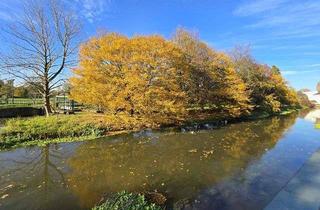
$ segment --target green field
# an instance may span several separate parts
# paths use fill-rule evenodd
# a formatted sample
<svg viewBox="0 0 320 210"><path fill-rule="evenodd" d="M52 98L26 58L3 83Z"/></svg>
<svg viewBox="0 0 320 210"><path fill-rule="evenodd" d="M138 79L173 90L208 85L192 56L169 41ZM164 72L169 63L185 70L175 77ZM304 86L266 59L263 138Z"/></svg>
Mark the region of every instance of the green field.
<svg viewBox="0 0 320 210"><path fill-rule="evenodd" d="M0 99L0 108L4 108L19 107L41 107L42 105L42 99L38 98L37 99L23 98L9 98L7 99Z"/></svg>
<svg viewBox="0 0 320 210"><path fill-rule="evenodd" d="M42 107L43 105L43 99L41 98L32 99L30 98L10 98L6 99L0 98L0 109L8 108L23 107ZM59 96L61 97L54 97L50 99L52 107L60 109L64 109L64 107L68 107L71 106L69 99L67 97L63 97ZM74 108L79 108L80 105L78 103L74 103Z"/></svg>

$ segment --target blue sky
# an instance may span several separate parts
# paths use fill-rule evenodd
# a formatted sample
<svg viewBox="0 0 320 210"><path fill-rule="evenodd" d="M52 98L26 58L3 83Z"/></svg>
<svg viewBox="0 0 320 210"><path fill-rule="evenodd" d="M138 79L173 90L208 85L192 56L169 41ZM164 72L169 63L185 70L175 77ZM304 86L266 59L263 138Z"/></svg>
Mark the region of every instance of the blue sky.
<svg viewBox="0 0 320 210"><path fill-rule="evenodd" d="M320 79L320 0L192 0L63 0L67 6L76 11L77 16L82 19L84 25L83 37L87 38L95 34L97 30L104 29L129 35L140 34L161 34L169 38L179 25L199 32L201 38L213 47L219 50L228 51L235 45L242 44L249 44L256 59L260 62L278 66L282 69L282 73L291 85L297 89L306 88L315 89L316 84ZM18 14L22 11L19 8L22 0L0 0L0 25L14 21L11 14Z"/></svg>

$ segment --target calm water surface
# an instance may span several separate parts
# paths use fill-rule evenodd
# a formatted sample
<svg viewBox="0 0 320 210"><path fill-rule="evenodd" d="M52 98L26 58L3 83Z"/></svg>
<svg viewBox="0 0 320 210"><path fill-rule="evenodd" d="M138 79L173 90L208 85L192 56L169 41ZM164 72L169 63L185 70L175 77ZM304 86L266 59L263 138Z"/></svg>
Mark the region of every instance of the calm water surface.
<svg viewBox="0 0 320 210"><path fill-rule="evenodd" d="M310 118L310 113L303 113L295 115L229 125L222 128L210 130L202 130L194 132L154 132L148 131L122 136L78 143L59 144L42 147L23 148L0 153L0 209L29 209L57 209L61 210L84 209L90 209L104 195L122 190L135 191L158 191L167 195L169 200L167 209L263 209L270 201L285 185L311 155L315 151L320 147L320 130L314 129L314 111Z"/></svg>

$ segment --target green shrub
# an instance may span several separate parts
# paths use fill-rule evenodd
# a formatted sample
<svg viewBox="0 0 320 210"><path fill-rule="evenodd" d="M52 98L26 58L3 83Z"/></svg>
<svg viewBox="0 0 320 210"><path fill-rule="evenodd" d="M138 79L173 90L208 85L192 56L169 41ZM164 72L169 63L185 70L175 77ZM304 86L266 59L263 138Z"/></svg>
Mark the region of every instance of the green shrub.
<svg viewBox="0 0 320 210"><path fill-rule="evenodd" d="M162 210L162 208L154 204L148 202L143 195L130 193L124 191L116 194L112 196L108 199L102 204L98 206L96 206L91 210Z"/></svg>

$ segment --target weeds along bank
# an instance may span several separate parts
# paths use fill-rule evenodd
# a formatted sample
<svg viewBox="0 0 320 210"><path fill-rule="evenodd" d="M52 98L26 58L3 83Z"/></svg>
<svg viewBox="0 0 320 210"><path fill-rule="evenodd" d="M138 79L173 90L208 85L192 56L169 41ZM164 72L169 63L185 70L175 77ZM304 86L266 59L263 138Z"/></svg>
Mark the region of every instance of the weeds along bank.
<svg viewBox="0 0 320 210"><path fill-rule="evenodd" d="M114 33L110 33L92 38L81 46L79 54L79 64L74 70L74 75L70 78L71 98L79 102L95 107L105 114L84 114L73 116L61 116L39 117L28 119L9 120L1 131L0 146L4 148L21 145L40 144L48 142L70 141L77 139L90 139L114 132L138 130L145 128L155 128L165 125L180 125L191 121L206 120L216 120L252 117L262 114L267 116L300 107L296 92L288 86L277 67L271 67L257 63L245 49L237 48L229 55L212 49L195 35L183 29L178 29L172 39L168 40L158 35L128 37Z"/></svg>

